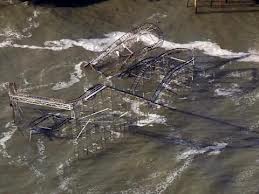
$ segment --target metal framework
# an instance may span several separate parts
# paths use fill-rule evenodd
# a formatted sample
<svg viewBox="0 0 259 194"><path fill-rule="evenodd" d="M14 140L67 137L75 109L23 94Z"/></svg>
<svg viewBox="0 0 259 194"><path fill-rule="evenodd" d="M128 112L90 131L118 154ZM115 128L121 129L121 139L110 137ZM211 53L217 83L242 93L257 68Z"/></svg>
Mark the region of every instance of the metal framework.
<svg viewBox="0 0 259 194"><path fill-rule="evenodd" d="M87 153L94 153L104 148L106 143L123 137L124 132L131 126L137 123L139 119L150 113L148 112L139 114L131 108L131 102L145 103L154 105L163 106L169 110L172 110L160 102L156 102L163 91L170 91L171 94L175 94L174 89L187 86L193 78L194 66L194 55L192 50L181 48L165 51L157 47L164 42L159 28L151 24L146 24L137 28L126 34L117 40L102 53L88 64L84 67L90 66L110 81L95 85L78 97L67 101L30 95L18 91L14 83L9 83L9 91L10 105L12 106L14 114L14 120L19 117L21 121L25 117L26 107L33 105L52 109L39 115L31 121L30 121L25 130L29 132L30 140L32 135L38 134L42 134L50 138L67 138L72 139L77 155L81 152ZM131 83L129 88L116 86L116 83L120 83L124 79Z"/></svg>
<svg viewBox="0 0 259 194"><path fill-rule="evenodd" d="M77 158L93 153L97 153L107 147L111 143L119 141L126 136L126 132L158 138L170 143L175 142L179 144L196 145L191 141L184 141L175 137L168 137L156 131L155 133L142 128L144 119L145 122L153 116L153 124L166 111L171 111L206 120L219 124L239 129L239 131L248 131L245 127L230 123L226 121L192 112L175 108L169 105L165 96L168 97L171 103L174 96L186 89L188 93L192 85L193 79L197 78L196 73L199 75L195 66L195 57L192 49L178 48L165 51L157 46L162 43L161 31L152 24L145 24L145 25L135 29L121 37L96 58L91 61L85 68L89 66L96 70L97 74L105 77L104 81L95 85L78 97L67 101L57 99L35 96L19 92L16 87L15 83L9 83L9 92L10 104L13 109L13 115L18 127L22 128L24 132L28 132L29 138L33 142L33 135L42 135L51 140L57 138L68 139L73 146L74 153ZM169 121L165 126L157 122L155 128L159 129L170 125ZM31 106L48 108L47 110L31 109ZM151 44L147 44L152 39ZM160 97L164 94L164 98Z"/></svg>
<svg viewBox="0 0 259 194"><path fill-rule="evenodd" d="M156 82L150 90L145 92L151 93L152 95L149 99L155 102L157 100L164 89L170 90L170 87L172 93L176 93L178 91L172 91L180 86L181 87L186 87L193 78L195 59L192 50L186 49L178 48L176 49L170 50L156 56L146 58L134 64L129 66L129 68L119 74L118 77L122 79L129 78L132 80L132 85L130 91L134 94L139 91L143 93L144 91L141 91L145 84L154 78L154 73L160 77L155 80ZM172 87L168 86L172 83Z"/></svg>
<svg viewBox="0 0 259 194"><path fill-rule="evenodd" d="M166 51L158 47L163 43L162 31L158 27L152 24L145 24L124 35L117 40L103 52L84 67L90 66L93 68L108 80L112 81L113 85L120 81L117 79L123 79L131 82L131 88L124 88L126 91L130 90L132 94L141 93L147 97L147 94L153 94L148 99L156 101L164 90L168 91L172 94L176 94L178 88L187 88L193 78L195 59L193 50L182 48L178 48ZM150 88L150 80L156 80Z"/></svg>
<svg viewBox="0 0 259 194"><path fill-rule="evenodd" d="M123 137L123 133L133 121L133 119L126 116L128 113L124 107L129 107L124 104L117 105L115 101L119 95L113 95L114 89L104 85L98 84L90 88L84 93L78 97L67 102L55 99L48 99L44 97L37 97L17 92L16 85L13 83L9 83L9 92L10 104L13 109L15 121L26 121L26 115L27 107L32 105L34 106L52 108L49 110L44 111L34 119L27 124L22 124L19 122L15 122L21 126L25 126L24 130L29 136L30 141L32 136L41 134L48 137L49 139L58 138L64 138L71 139L78 155L84 154L95 153L101 150L105 147L105 144ZM63 105L69 105L69 108L68 108ZM35 103L35 99L37 99L37 103Z"/></svg>
<svg viewBox="0 0 259 194"><path fill-rule="evenodd" d="M104 51L99 55L87 64L86 63L85 67L90 66L99 72L107 77L112 76L115 70L121 70L125 68L130 63L134 61L139 60L143 58L152 50L156 48L163 43L163 39L161 30L153 24L148 23L138 27L123 35L117 40L113 43Z"/></svg>

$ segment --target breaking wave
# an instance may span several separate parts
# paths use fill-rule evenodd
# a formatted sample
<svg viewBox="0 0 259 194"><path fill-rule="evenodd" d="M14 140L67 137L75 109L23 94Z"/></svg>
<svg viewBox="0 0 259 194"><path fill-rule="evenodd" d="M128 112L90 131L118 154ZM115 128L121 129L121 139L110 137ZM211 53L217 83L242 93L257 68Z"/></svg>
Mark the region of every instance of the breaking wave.
<svg viewBox="0 0 259 194"><path fill-rule="evenodd" d="M165 193L168 188L174 184L177 179L180 179L183 174L190 167L196 156L204 154L213 155L220 154L224 149L227 145L227 143L219 143L215 142L214 145L209 146L201 148L190 148L176 156L176 158L179 164L179 166L166 173L166 176L164 176L164 172L159 171L159 172L152 173L148 178L148 180L155 181L157 179L159 180L158 183L152 184L141 184L137 187L133 183L134 187L127 190L120 192L125 194L132 193L146 193L155 194L159 193L160 194Z"/></svg>
<svg viewBox="0 0 259 194"><path fill-rule="evenodd" d="M74 72L72 73L70 73L70 80L68 82L64 82L64 81L56 83L52 88L52 90L59 90L71 87L73 85L76 83L78 83L80 80L84 75L82 70L81 69L81 65L85 62L81 62L77 64L76 64L74 68Z"/></svg>
<svg viewBox="0 0 259 194"><path fill-rule="evenodd" d="M184 160L184 161L183 165L178 168L179 169L174 170L168 174L165 180L157 185L156 186L156 193L164 193L171 184L190 166L195 156L198 155L207 153L209 155L213 155L221 153L221 151L228 145L225 143L216 143L213 145L198 149L189 149L186 151L185 151L179 155L177 157L178 160Z"/></svg>
<svg viewBox="0 0 259 194"><path fill-rule="evenodd" d="M146 125L152 126L154 124L165 124L167 120L166 119L164 116L152 113L148 113L142 112L140 108L144 103L136 100L132 100L127 98L123 98L124 101L127 102L131 103L131 109L133 113L137 114L137 115L142 117L142 119L140 119L134 124L137 126L143 127L144 126L148 126Z"/></svg>
<svg viewBox="0 0 259 194"><path fill-rule="evenodd" d="M20 40L24 38L29 38L32 36L31 31L31 30L39 27L39 22L37 22L37 19L39 15L39 12L35 10L29 18L27 18L27 22L25 27L22 30L22 32L18 32L14 30L9 27L7 27L1 30L0 33L0 38L2 37L6 39L2 42L0 42L0 48L3 47L10 47L13 43L13 41L18 40Z"/></svg>
<svg viewBox="0 0 259 194"><path fill-rule="evenodd" d="M215 142L214 145L212 145L202 148L198 148L200 149L194 148L188 149L179 155L177 157L178 160L181 160L189 158L199 154L203 154L207 153L209 155L214 155L219 154L225 147L226 149L227 143L221 143Z"/></svg>
<svg viewBox="0 0 259 194"><path fill-rule="evenodd" d="M17 128L14 124L15 123L9 122L5 125L6 130L7 128L8 130L7 132L2 132L2 137L0 139L0 153L2 153L3 157L7 158L11 158L12 157L8 154L7 150L7 146L6 143L11 139L15 132L16 132Z"/></svg>
<svg viewBox="0 0 259 194"><path fill-rule="evenodd" d="M2 92L6 90L7 88L7 86L8 82L3 82L5 83L0 83L0 92Z"/></svg>
<svg viewBox="0 0 259 194"><path fill-rule="evenodd" d="M88 39L79 39L77 40L65 39L50 41L46 41L43 46L29 45L23 45L17 44L12 41L8 40L0 43L0 47L12 47L17 48L38 49L45 50L60 51L68 49L74 47L81 47L86 50L94 52L101 52L103 51L116 40L127 33L123 32L113 32L104 35L104 38ZM239 61L250 62L259 62L259 51L251 49L245 52L235 52L225 49L221 48L217 43L206 41L196 41L184 44L176 43L168 41L164 41L160 47L165 49L184 48L200 50L205 54L212 56L223 58L243 58ZM157 37L150 35L143 35L139 38L144 44L148 45L152 44L155 40L157 43Z"/></svg>

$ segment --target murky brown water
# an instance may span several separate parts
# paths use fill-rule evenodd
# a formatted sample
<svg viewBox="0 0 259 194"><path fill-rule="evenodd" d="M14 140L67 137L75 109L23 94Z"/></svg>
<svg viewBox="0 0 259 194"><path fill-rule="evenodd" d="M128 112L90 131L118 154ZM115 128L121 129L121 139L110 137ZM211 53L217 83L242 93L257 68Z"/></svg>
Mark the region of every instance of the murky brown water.
<svg viewBox="0 0 259 194"><path fill-rule="evenodd" d="M144 0L109 0L104 2L86 7L68 8L34 7L21 3L0 5L0 164L0 193L184 193L188 194L227 193L253 194L259 192L258 181L259 175L258 132L258 104L259 90L258 86L259 38L259 12L215 13L195 15L193 8L186 8L186 2L173 0L150 1ZM83 61L88 61L109 44L122 32L126 32L134 26L148 21L155 22L163 29L166 42L164 46L169 48L176 47L194 48L197 55L197 65L204 70L194 81L192 89L186 99L176 99L170 104L177 108L231 123L245 128L239 128L210 119L205 119L167 110L159 111L160 116L152 120L154 126L146 125L140 129L149 130L156 133L151 139L139 135L128 135L123 141L115 142L106 150L94 156L77 161L71 160L71 143L59 140L51 141L43 137L35 137L31 143L19 131L12 122L12 116L4 83L14 81L27 92L39 95L68 99L77 96L93 84L94 75L81 71L78 64ZM167 131L161 140L159 135L165 126ZM230 60L237 56L247 56L240 60ZM159 123L161 118L166 118L165 122Z"/></svg>

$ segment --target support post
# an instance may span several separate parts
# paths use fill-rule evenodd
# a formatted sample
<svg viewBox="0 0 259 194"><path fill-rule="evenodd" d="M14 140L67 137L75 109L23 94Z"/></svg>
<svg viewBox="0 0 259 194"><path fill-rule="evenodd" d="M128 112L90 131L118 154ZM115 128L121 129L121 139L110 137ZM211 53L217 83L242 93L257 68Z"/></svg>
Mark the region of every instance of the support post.
<svg viewBox="0 0 259 194"><path fill-rule="evenodd" d="M197 14L198 13L197 0L194 0L195 13Z"/></svg>

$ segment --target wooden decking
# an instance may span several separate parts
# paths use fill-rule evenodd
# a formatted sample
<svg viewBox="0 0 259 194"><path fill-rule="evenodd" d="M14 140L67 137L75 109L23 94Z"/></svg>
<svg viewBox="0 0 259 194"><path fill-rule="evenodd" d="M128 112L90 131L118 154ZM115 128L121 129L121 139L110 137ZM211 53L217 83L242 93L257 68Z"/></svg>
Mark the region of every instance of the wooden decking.
<svg viewBox="0 0 259 194"><path fill-rule="evenodd" d="M212 12L216 10L219 11L256 11L254 10L259 11L259 0L187 0L187 7L194 7L195 11L195 13L199 13L203 11L210 11Z"/></svg>

